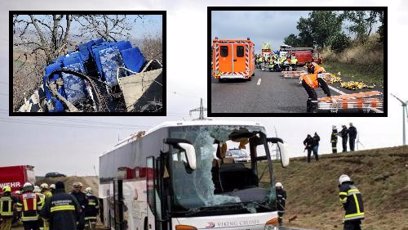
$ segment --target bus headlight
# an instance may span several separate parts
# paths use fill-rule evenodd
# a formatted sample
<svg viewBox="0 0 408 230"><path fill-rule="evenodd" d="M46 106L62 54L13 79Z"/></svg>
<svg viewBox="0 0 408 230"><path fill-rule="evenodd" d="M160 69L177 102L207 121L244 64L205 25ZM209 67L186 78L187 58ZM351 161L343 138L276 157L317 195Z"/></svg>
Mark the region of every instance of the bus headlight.
<svg viewBox="0 0 408 230"><path fill-rule="evenodd" d="M176 225L175 228L177 230L197 230L197 228L193 226L185 225Z"/></svg>
<svg viewBox="0 0 408 230"><path fill-rule="evenodd" d="M279 228L277 227L279 223L278 220L278 218L276 217L274 218L273 218L267 221L265 225L265 228L263 229L268 230L276 230Z"/></svg>

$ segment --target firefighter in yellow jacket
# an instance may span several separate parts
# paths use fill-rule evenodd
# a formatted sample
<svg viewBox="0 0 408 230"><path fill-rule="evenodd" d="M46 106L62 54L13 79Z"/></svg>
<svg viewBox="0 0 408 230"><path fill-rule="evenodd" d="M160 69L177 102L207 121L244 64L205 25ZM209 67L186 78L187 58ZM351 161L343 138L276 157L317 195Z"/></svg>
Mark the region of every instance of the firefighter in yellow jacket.
<svg viewBox="0 0 408 230"><path fill-rule="evenodd" d="M3 189L3 195L0 199L0 217L1 219L0 230L10 230L12 225L13 218L14 212L16 209L17 199L11 195L11 187L9 186L4 186Z"/></svg>
<svg viewBox="0 0 408 230"><path fill-rule="evenodd" d="M325 73L325 69L317 64L313 62L311 63L307 63L308 74L305 74L301 76L301 81L302 85L305 89L308 95L307 106L307 112L316 112L317 108L318 101L317 100L317 95L315 90L319 87L321 87L326 95L331 98L331 95L330 90L327 84L324 80L323 77L323 73Z"/></svg>
<svg viewBox="0 0 408 230"><path fill-rule="evenodd" d="M339 178L339 198L342 205L345 211L345 215L343 220L344 224L344 230L361 230L361 220L364 219L364 208L363 203L362 196L360 192L351 179L348 175L343 174Z"/></svg>

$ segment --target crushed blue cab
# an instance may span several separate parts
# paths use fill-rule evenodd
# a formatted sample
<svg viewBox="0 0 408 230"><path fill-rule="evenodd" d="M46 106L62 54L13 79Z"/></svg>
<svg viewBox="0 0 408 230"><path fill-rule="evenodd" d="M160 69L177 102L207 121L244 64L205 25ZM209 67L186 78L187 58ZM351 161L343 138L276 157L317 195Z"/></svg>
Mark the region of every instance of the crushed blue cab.
<svg viewBox="0 0 408 230"><path fill-rule="evenodd" d="M68 54L57 57L52 63L45 67L45 74L43 78L43 83L44 91L49 112L63 112L65 109L63 102L54 96L51 91L47 86L50 83L55 82L59 79L63 79L63 85L59 84L57 91L72 104L84 103L90 96L88 92L86 82L81 78L72 74L64 73L57 73L49 75L56 70L69 69L96 78L105 83L109 87L114 87L118 85L118 78L127 76L141 71L146 62L146 60L138 47L133 47L129 41L108 42L101 39L96 39L88 41L77 46L74 51L69 51Z"/></svg>

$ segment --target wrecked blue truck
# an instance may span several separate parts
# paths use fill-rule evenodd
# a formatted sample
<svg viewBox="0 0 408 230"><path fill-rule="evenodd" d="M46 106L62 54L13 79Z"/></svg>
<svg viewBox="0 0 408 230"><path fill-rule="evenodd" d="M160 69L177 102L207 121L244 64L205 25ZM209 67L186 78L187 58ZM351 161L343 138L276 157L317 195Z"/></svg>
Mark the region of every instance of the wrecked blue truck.
<svg viewBox="0 0 408 230"><path fill-rule="evenodd" d="M45 68L42 84L29 99L25 99L25 103L20 107L19 112L162 112L162 101L163 94L162 65L158 60L146 60L138 47L133 47L129 41L110 42L98 39L89 41L78 46L75 50L57 58Z"/></svg>

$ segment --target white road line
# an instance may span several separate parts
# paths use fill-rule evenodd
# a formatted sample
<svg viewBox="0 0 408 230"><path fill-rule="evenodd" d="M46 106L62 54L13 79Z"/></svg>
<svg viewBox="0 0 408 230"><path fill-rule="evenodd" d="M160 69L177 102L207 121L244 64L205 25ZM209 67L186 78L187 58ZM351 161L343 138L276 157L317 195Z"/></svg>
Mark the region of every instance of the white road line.
<svg viewBox="0 0 408 230"><path fill-rule="evenodd" d="M328 85L329 88L334 91L342 95L347 94L345 93L344 92L340 90L335 88L335 87Z"/></svg>
<svg viewBox="0 0 408 230"><path fill-rule="evenodd" d="M329 88L334 91L340 94L341 95L347 94L346 93L332 86L328 85ZM373 108L370 109L377 113L383 113L383 111L379 109Z"/></svg>
<svg viewBox="0 0 408 230"><path fill-rule="evenodd" d="M260 85L261 83L261 78L260 78L257 83L257 85Z"/></svg>

